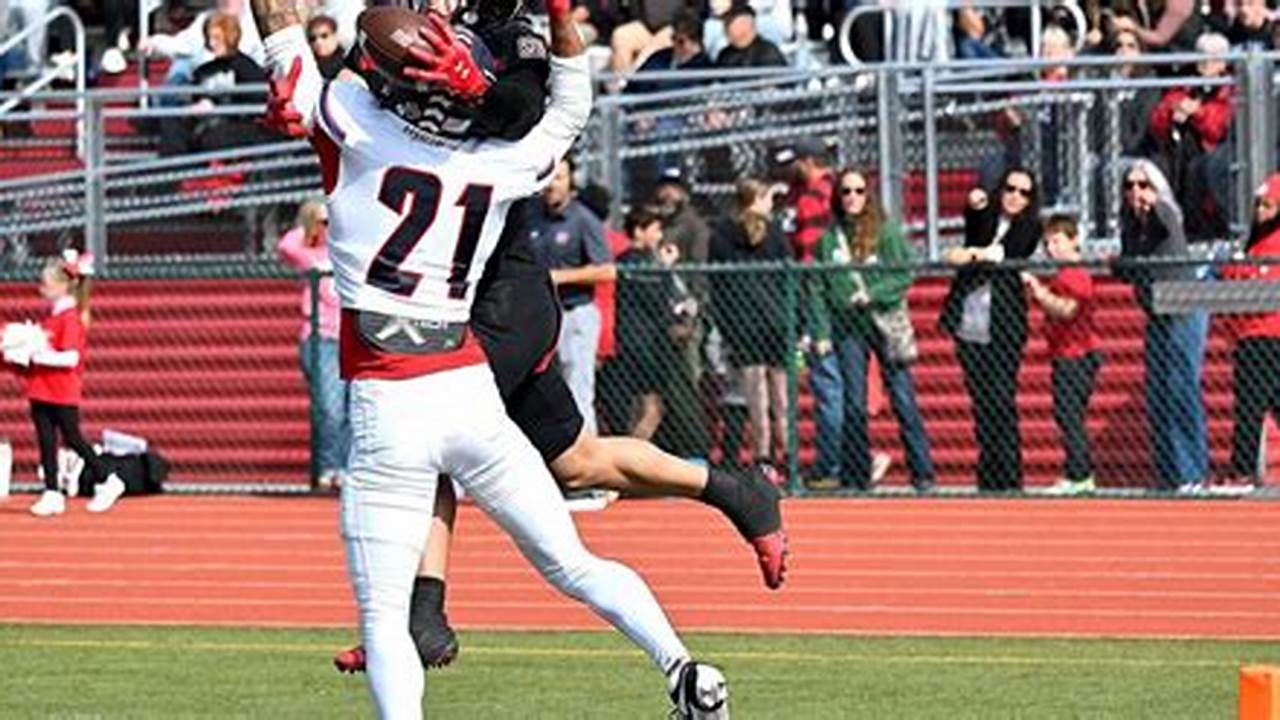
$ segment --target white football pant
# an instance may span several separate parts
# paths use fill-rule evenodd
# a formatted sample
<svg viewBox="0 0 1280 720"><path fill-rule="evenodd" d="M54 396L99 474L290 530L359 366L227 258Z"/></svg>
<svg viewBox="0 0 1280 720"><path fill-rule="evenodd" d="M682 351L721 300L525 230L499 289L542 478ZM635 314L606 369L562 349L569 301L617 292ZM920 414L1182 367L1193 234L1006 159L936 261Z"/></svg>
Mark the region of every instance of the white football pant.
<svg viewBox="0 0 1280 720"><path fill-rule="evenodd" d="M525 557L560 591L585 603L643 649L664 673L689 655L644 581L626 566L591 555L582 544L559 489L535 449L506 414L490 370L485 364L403 380L360 379L351 383L350 425L353 433L349 479L342 487L342 532L346 545L349 573L358 605L370 686L381 718L420 719L425 676L408 630L410 595L433 509L438 476L446 473L459 482L471 498L513 539Z"/></svg>

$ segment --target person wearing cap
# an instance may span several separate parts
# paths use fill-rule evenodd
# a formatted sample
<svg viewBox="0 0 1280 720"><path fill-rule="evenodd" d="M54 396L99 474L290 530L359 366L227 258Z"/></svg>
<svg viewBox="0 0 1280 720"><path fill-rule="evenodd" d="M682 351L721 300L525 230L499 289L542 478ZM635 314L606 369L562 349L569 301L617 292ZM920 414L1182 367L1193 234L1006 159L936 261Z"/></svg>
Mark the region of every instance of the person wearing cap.
<svg viewBox="0 0 1280 720"><path fill-rule="evenodd" d="M1280 311L1236 315L1232 322L1235 345L1233 352L1234 429L1230 470L1223 484L1234 489L1248 490L1262 484L1264 479L1259 462L1264 420L1268 412L1280 423ZM1272 174L1256 192L1253 223L1244 247L1244 256L1251 260L1280 258L1280 174ZM1280 282L1280 266L1238 264L1225 267L1223 274L1228 280Z"/></svg>
<svg viewBox="0 0 1280 720"><path fill-rule="evenodd" d="M573 196L572 167L566 158L557 165L551 181L538 201L528 203L522 218L513 218L508 222L524 222L531 246L540 263L548 269L556 286L564 313L557 352L562 374L584 419L585 427L592 432L596 430L595 399L595 378L596 358L601 330L601 315L595 303L595 284L615 279L615 269L605 239L603 226L593 213Z"/></svg>
<svg viewBox="0 0 1280 720"><path fill-rule="evenodd" d="M751 5L742 0L737 0L722 17L726 37L729 44L716 56L716 66L724 68L782 67L787 65L786 58L775 44L759 35L756 25L756 13Z"/></svg>
<svg viewBox="0 0 1280 720"><path fill-rule="evenodd" d="M783 215L783 229L789 232L790 250L793 257L803 263L813 263L820 240L832 223L832 198L834 193L835 175L829 164L826 147L816 139L804 138L791 145L775 149L772 158L775 178L786 180L790 186ZM806 354L805 360L815 401L814 415L820 418L834 417L834 409L843 402L840 389L838 363L830 343L814 343L813 339L818 329L817 319L808 311L812 306L811 298L822 292L821 278L816 274L805 274L803 278L801 305L806 310L800 321L801 348ZM820 423L815 443L820 447L819 456L832 459L838 455L840 429L831 423ZM820 466L813 469L821 479L834 474L834 468Z"/></svg>

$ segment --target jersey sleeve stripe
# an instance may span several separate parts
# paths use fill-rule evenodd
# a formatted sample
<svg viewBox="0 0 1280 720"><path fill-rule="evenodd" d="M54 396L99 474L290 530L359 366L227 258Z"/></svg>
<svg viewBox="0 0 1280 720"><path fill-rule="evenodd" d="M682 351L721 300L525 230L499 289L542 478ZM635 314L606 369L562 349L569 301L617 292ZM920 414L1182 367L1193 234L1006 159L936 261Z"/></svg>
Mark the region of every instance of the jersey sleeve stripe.
<svg viewBox="0 0 1280 720"><path fill-rule="evenodd" d="M332 82L326 82L322 88L320 100L320 116L325 129L340 145L346 142L346 134L334 119L331 110L329 101Z"/></svg>

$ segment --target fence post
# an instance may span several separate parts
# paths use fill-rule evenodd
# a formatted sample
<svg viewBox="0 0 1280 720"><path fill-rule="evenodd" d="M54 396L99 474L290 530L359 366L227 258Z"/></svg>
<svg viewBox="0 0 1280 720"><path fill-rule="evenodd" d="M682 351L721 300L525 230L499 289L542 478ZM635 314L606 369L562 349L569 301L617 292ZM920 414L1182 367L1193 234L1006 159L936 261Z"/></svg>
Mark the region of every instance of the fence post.
<svg viewBox="0 0 1280 720"><path fill-rule="evenodd" d="M878 115L880 196L888 217L901 217L903 213L902 192L903 154L901 126L902 105L899 93L898 70L879 70L878 84Z"/></svg>
<svg viewBox="0 0 1280 720"><path fill-rule="evenodd" d="M935 68L932 63L923 68L923 99L925 150L926 218L927 258L931 261L937 261L939 250L939 193L938 189L939 175L939 168L937 146L937 130L935 114L936 101L935 94ZM905 217L901 213L897 217L902 218L905 225Z"/></svg>
<svg viewBox="0 0 1280 720"><path fill-rule="evenodd" d="M309 370L307 374L308 386L310 427L309 482L312 492L318 491L319 465L319 429L321 424L319 394L322 390L323 383L319 382L317 376L320 371L320 312L319 305L321 272L313 268L306 277L310 292L310 303L308 323L309 334L305 350Z"/></svg>
<svg viewBox="0 0 1280 720"><path fill-rule="evenodd" d="M105 269L108 261L107 248L107 231L105 189L105 134L102 103L97 97L90 97L84 108L84 144L85 182L84 186L85 224L84 238L86 249L94 255L96 263L100 269Z"/></svg>
<svg viewBox="0 0 1280 720"><path fill-rule="evenodd" d="M787 424L788 428L787 441L787 470L790 492L795 495L805 495L805 486L800 476L798 451L799 445L798 435L799 323L800 290L799 285L800 273L797 264L788 259L783 265L784 279L784 305L786 316L785 344L787 361Z"/></svg>
<svg viewBox="0 0 1280 720"><path fill-rule="evenodd" d="M621 113L618 104L611 102L604 102L598 106L601 113L600 146L601 160L604 173L603 183L610 193L610 217L619 218L624 198L622 164L620 156L622 145Z"/></svg>
<svg viewBox="0 0 1280 720"><path fill-rule="evenodd" d="M1276 129L1272 114L1275 108L1271 62L1255 51L1250 51L1242 64L1236 66L1242 117L1237 130L1235 162L1244 170L1237 175L1236 216L1247 229L1252 213L1253 190L1262 184L1275 166Z"/></svg>

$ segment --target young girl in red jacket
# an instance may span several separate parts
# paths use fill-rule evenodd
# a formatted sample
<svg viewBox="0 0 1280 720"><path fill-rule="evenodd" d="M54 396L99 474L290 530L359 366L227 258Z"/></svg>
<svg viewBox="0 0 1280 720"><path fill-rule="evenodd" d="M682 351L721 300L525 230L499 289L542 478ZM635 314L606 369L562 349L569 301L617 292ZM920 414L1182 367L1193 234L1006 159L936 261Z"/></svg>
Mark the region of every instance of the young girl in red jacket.
<svg viewBox="0 0 1280 720"><path fill-rule="evenodd" d="M85 469L96 482L94 496L86 507L91 513L109 510L126 489L118 475L107 473L99 457L81 434L79 416L85 360L91 266L91 258L69 251L62 259L46 265L41 276L40 293L51 305L51 314L39 324L48 341L31 348L29 352L6 353L6 360L18 364L26 380L26 393L37 435L46 489L30 510L36 516L53 516L65 512L66 498L58 488L57 435L85 461Z"/></svg>

